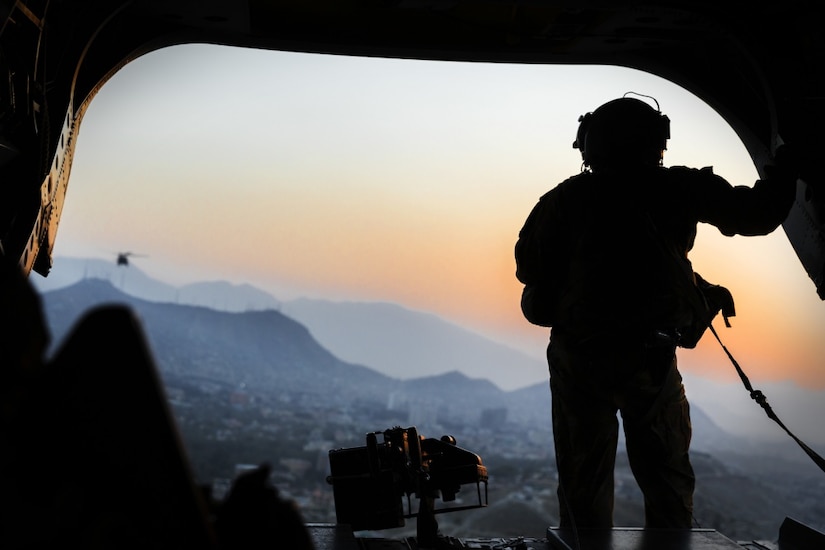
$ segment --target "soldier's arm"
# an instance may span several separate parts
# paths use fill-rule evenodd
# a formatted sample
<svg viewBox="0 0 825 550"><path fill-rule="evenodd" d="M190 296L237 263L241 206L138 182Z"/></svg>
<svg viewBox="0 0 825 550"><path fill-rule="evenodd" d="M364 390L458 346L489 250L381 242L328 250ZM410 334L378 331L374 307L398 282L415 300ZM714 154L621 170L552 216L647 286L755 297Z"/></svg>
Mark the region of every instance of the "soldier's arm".
<svg viewBox="0 0 825 550"><path fill-rule="evenodd" d="M733 186L723 178L714 174L708 169L701 170L701 189L696 202L698 221L715 225L724 235L765 235L772 232L786 219L794 199L797 177L791 166L778 162L765 167L766 177L755 182L754 187L742 186Z"/></svg>

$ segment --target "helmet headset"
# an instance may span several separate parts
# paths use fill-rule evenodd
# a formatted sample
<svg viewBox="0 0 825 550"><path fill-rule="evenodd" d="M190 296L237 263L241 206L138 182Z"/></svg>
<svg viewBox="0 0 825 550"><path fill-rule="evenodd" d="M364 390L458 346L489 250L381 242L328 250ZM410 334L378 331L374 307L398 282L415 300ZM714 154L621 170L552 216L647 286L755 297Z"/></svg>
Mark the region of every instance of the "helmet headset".
<svg viewBox="0 0 825 550"><path fill-rule="evenodd" d="M573 147L580 150L584 166L595 170L614 167L636 167L648 165L660 166L667 141L670 137L670 122L668 117L662 114L655 99L646 95L657 104L655 109L647 103L638 99L627 97L629 92L621 98L607 102L595 110L579 117L579 126Z"/></svg>

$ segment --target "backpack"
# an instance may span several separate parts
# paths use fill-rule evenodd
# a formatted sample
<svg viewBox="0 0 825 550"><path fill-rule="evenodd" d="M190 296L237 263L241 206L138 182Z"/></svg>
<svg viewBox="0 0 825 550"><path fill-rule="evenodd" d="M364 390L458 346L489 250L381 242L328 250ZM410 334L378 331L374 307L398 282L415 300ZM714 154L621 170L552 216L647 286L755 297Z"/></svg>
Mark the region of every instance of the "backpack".
<svg viewBox="0 0 825 550"><path fill-rule="evenodd" d="M545 327L551 327L557 322L561 299L566 283L566 273L551 272L547 273L543 256L549 254L555 257L564 257L564 252L549 244L546 235L540 234L548 217L547 206L547 192L531 212L519 233L519 237L515 247L516 276L524 285L521 298L521 309L524 316L530 323ZM561 259L557 265L565 265L565 260Z"/></svg>
<svg viewBox="0 0 825 550"><path fill-rule="evenodd" d="M544 327L552 327L558 319L561 297L561 292L560 285L543 283L541 284L526 284L523 289L521 299L521 309L524 316L530 323Z"/></svg>

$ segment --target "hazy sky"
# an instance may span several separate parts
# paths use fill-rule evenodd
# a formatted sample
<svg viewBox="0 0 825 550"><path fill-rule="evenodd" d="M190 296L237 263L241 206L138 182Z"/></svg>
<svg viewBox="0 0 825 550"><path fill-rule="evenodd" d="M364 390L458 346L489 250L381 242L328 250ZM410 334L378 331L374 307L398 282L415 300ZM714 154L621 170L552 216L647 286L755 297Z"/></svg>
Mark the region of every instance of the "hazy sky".
<svg viewBox="0 0 825 550"><path fill-rule="evenodd" d="M122 69L97 95L83 121L54 255L112 258L118 250L144 254L134 262L150 275L174 284L219 279L255 284L282 299L304 296L348 300L389 301L438 315L542 358L548 331L528 325L519 312L520 285L514 278L513 246L524 219L542 193L581 169L580 153L572 148L578 116L630 91L654 96L673 124L665 165L709 166L735 184L752 185L757 173L741 142L719 116L693 95L660 78L617 67L527 66L349 58L202 46L181 46L149 54ZM767 238L722 237L715 228L702 225L692 259L697 272L734 292L738 314L729 330L717 321L720 335L754 381L785 380L816 389L825 389L824 306L781 228ZM695 350L679 352L683 371L726 380L736 380L734 369L710 335Z"/></svg>

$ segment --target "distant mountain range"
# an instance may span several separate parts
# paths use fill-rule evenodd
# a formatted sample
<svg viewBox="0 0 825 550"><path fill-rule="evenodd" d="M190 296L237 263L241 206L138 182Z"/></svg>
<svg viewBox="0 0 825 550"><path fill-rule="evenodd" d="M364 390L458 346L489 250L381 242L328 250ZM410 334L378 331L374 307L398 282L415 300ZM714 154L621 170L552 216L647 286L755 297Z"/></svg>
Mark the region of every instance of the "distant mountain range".
<svg viewBox="0 0 825 550"><path fill-rule="evenodd" d="M419 400L423 403L438 403L442 413L477 421L483 408L511 407L516 418L527 418L527 422L545 421L549 416L549 393L543 385L505 392L486 379L470 378L456 371L403 380L389 376L372 368L341 360L318 343L305 326L275 310L228 312L198 306L150 301L124 294L105 279L88 278L62 288L42 293L42 299L56 351L85 313L102 304L121 304L129 306L138 316L162 374L166 377L201 379L225 386L276 395L307 396L320 402L361 401L382 401L384 405L395 395L406 401Z"/></svg>
<svg viewBox="0 0 825 550"><path fill-rule="evenodd" d="M128 302L141 312L160 352L198 357L200 350L175 351L176 346L182 349L180 327L194 326L187 315L196 316L204 323L214 323L215 336L204 336L212 346L222 341L246 342L255 334L268 337L259 327L267 326L269 331L289 327L292 341L311 342L324 352L313 351L316 357L327 356L325 361L347 366L384 377L385 391L403 381L423 383L421 379L435 380L434 390L454 385L432 377L463 376L466 383L474 382L492 406L499 402L497 395L517 396L526 412L538 406L543 421L549 420L549 392L546 381L546 365L531 357L448 322L432 314L411 311L394 304L347 302L301 299L284 302L255 287L218 281L174 287L147 276L136 266L121 267L110 261L58 257L48 278L33 275L31 280L44 295L47 307L53 311L61 295L57 290L87 295L86 306L108 300ZM756 445L776 444L777 452L803 457L780 428L769 420L739 384L724 384L686 375L687 392L692 404L697 443L715 448L732 447L749 453ZM815 421L825 412L820 393L804 390L788 384L773 384L763 388L782 419L792 430ZM810 444L825 444L825 432L815 428L799 434ZM72 316L69 311L54 314L54 330L61 335ZM225 358L227 372L232 372L246 356L239 351ZM734 427L739 438L719 429L717 424ZM260 353L276 357L284 350L267 349ZM88 283L68 290L69 285L80 282Z"/></svg>
<svg viewBox="0 0 825 550"><path fill-rule="evenodd" d="M222 311L246 311L251 310L280 309L280 302L270 294L247 284L234 284L224 281L198 282L177 287L148 276L135 264L119 265L114 261L86 258L56 257L51 270L46 278L33 273L29 279L41 293L62 288L85 279L100 279L109 281L114 287L131 296L151 301L203 306Z"/></svg>
<svg viewBox="0 0 825 550"><path fill-rule="evenodd" d="M283 302L263 291L249 285L235 285L224 281L204 282L175 287L148 277L136 265L118 266L112 261L57 257L48 278L33 277L34 284L43 292L64 287L81 280L91 278L107 280L126 294L150 301L202 306L221 311L277 310L304 324L319 343L343 360L371 367L394 378L408 379L454 371L461 372L471 378L484 378L506 390L522 388L547 379L547 368L544 362L519 351L497 343L431 314L413 311L391 303L357 302L339 302L303 299Z"/></svg>
<svg viewBox="0 0 825 550"><path fill-rule="evenodd" d="M307 326L320 343L343 359L373 367L391 376L403 379L432 375L455 370L471 377L488 379L504 390L511 390L546 381L548 375L546 363L460 327L431 314L412 311L392 303L336 302L321 300L299 299L283 303L281 311Z"/></svg>

